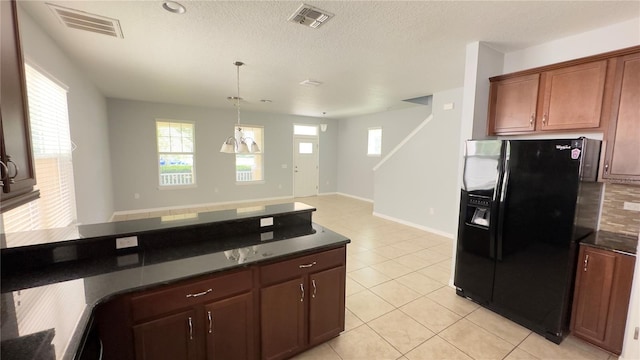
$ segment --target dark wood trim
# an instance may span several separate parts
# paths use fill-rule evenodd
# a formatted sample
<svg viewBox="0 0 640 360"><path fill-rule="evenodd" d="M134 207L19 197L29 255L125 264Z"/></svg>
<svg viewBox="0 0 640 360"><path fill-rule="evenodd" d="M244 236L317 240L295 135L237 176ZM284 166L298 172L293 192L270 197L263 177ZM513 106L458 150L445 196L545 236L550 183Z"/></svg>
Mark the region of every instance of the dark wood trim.
<svg viewBox="0 0 640 360"><path fill-rule="evenodd" d="M590 56L557 63L510 73L496 76L489 78L490 82L503 80L515 77L529 75L571 66L597 61L603 60L626 55L640 51L640 45L626 48Z"/></svg>

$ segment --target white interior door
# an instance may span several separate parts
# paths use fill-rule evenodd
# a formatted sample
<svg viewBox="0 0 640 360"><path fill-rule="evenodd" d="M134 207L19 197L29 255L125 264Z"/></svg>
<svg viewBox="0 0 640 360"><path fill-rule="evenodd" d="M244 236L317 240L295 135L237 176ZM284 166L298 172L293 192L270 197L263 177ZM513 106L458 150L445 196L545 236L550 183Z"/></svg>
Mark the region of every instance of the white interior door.
<svg viewBox="0 0 640 360"><path fill-rule="evenodd" d="M294 137L294 197L304 197L317 195L318 191L318 139L307 137Z"/></svg>

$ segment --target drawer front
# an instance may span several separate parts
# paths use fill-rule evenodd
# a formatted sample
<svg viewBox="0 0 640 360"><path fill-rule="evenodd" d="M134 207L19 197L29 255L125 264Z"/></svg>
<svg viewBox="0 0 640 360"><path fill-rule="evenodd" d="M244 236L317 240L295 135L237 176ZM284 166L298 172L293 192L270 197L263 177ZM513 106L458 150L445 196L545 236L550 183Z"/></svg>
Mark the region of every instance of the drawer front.
<svg viewBox="0 0 640 360"><path fill-rule="evenodd" d="M170 285L158 290L154 290L138 295L132 296L131 301L132 317L134 322L165 314L180 309L224 298L242 292L252 290L252 271L248 269L242 271L213 277L206 279Z"/></svg>
<svg viewBox="0 0 640 360"><path fill-rule="evenodd" d="M341 247L341 248L325 251L314 254L299 257L288 260L281 261L269 265L265 265L260 268L260 283L263 286L283 281L310 273L314 273L318 271L342 265L346 263L346 246Z"/></svg>

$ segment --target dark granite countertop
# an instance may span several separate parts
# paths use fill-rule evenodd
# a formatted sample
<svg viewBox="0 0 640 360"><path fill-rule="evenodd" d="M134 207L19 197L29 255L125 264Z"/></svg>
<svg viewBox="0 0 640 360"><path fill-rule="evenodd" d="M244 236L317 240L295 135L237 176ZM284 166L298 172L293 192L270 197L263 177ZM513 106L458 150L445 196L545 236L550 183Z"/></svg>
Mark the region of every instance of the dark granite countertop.
<svg viewBox="0 0 640 360"><path fill-rule="evenodd" d="M337 247L349 243L349 239L310 221L309 224L266 229L262 232L243 233L223 238L211 238L196 242L178 243L174 246L141 247L134 251L88 259L55 263L44 268L31 270L22 274L13 271L10 275L2 273L2 316L1 328L2 342L2 357L14 359L29 359L23 354L9 354L5 352L20 346L4 346L39 333L53 334L52 344L55 350L55 359L73 359L80 345L82 337L91 319L94 308L99 304L117 295L137 291L194 277L300 254ZM311 211L316 209L299 205L300 211ZM238 220L230 217L223 222ZM270 211L267 215L276 215Z"/></svg>
<svg viewBox="0 0 640 360"><path fill-rule="evenodd" d="M185 229L213 223L241 221L253 218L262 218L274 215L282 215L305 211L315 211L315 208L300 202L287 203L205 212L164 216L144 219L92 224L72 226L61 228L30 231L4 234L0 232L0 248L4 250L17 247L33 246L72 241L79 239L97 239L109 237L122 237L155 233L167 230Z"/></svg>
<svg viewBox="0 0 640 360"><path fill-rule="evenodd" d="M638 241L638 236L620 233L605 231L599 231L588 236L588 237L581 241L581 244L607 250L619 252L635 256L637 251Z"/></svg>

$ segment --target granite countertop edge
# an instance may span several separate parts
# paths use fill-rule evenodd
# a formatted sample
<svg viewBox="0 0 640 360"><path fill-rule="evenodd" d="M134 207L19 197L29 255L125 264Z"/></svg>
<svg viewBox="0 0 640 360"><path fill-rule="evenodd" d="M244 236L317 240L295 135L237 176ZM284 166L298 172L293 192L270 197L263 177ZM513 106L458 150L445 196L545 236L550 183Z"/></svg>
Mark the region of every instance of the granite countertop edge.
<svg viewBox="0 0 640 360"><path fill-rule="evenodd" d="M580 244L583 245L633 256L637 256L638 239L638 235L605 231L600 230L591 234L581 241Z"/></svg>

